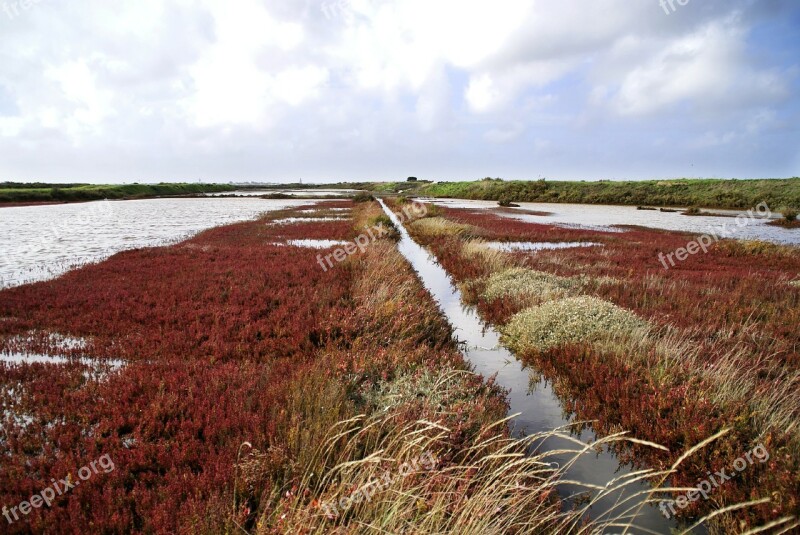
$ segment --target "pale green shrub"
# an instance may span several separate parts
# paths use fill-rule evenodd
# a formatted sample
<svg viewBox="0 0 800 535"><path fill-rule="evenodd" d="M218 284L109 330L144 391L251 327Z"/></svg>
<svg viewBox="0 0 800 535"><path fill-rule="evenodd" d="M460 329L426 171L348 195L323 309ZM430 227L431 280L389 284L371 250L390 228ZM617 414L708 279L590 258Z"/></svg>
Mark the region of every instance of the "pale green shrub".
<svg viewBox="0 0 800 535"><path fill-rule="evenodd" d="M582 296L552 301L525 310L515 315L507 325L501 328L504 342L514 351L543 350L569 343L590 342L605 339L629 336L647 331L647 323L631 312L607 301L592 297Z"/></svg>
<svg viewBox="0 0 800 535"><path fill-rule="evenodd" d="M431 237L448 236L458 236L471 234L475 232L475 227L469 225L456 223L440 217L427 218L419 219L410 224L412 228L416 231L423 235Z"/></svg>
<svg viewBox="0 0 800 535"><path fill-rule="evenodd" d="M522 268L513 268L491 275L487 280L485 289L481 297L487 300L492 300L506 298L511 298L521 302L527 302L532 305L560 299L578 294L584 285L583 279L579 277L561 277L550 273Z"/></svg>
<svg viewBox="0 0 800 535"><path fill-rule="evenodd" d="M462 256L468 260L481 262L485 267L487 271L492 273L506 269L514 263L510 255L502 251L487 247L484 241L479 239L473 239L464 244L462 250Z"/></svg>

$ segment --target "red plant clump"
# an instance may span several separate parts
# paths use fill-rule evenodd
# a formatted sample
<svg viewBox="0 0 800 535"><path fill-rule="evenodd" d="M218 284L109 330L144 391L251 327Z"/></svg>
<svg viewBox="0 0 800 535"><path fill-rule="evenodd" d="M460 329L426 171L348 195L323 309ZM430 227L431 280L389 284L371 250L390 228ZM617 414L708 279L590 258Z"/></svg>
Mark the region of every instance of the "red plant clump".
<svg viewBox="0 0 800 535"><path fill-rule="evenodd" d="M97 474L57 499L51 507L37 509L4 528L3 532L165 532L188 531L211 515L223 520L230 509L238 448L245 440L265 451L275 430L288 415L281 410L293 379L306 373L323 347L336 344L352 311L350 302L351 268L346 262L325 273L316 262L317 250L275 244L294 232L288 225L268 225L265 219L212 229L175 246L128 251L45 282L0 291L0 350L43 347L47 336L55 334L85 339L86 346L63 351L99 360L114 358L126 361L121 370L100 376L91 373L91 363L0 365L0 401L4 410L0 442L0 504L11 508L51 485L51 479L74 478L79 469L106 454L114 461L114 471ZM352 221L300 224L302 237L317 236L327 239L353 238ZM326 207L350 206L350 202L333 202Z"/></svg>

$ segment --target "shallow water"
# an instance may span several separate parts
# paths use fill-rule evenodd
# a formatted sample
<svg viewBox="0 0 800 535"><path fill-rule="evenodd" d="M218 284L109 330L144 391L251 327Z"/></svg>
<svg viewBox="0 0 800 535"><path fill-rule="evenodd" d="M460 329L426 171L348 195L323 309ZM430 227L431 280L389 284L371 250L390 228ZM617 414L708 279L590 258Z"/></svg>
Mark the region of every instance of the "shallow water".
<svg viewBox="0 0 800 535"><path fill-rule="evenodd" d="M64 364L79 363L86 366L101 368L107 368L113 371L121 368L125 365L124 361L116 359L105 360L85 357L80 357L76 358L57 355L52 355L32 353L0 352L0 362L11 366L33 364L39 363L46 364Z"/></svg>
<svg viewBox="0 0 800 535"><path fill-rule="evenodd" d="M12 286L55 277L80 264L99 261L123 250L168 244L187 238L200 231L222 225L252 219L262 213L307 204L315 201L214 198L177 198L122 201L104 201L85 203L0 208L0 286Z"/></svg>
<svg viewBox="0 0 800 535"><path fill-rule="evenodd" d="M251 197L275 194L280 194L306 198L337 196L343 197L354 194L358 190L346 189L333 189L285 190L271 189L269 190L240 190L227 192L213 193L206 194L210 197L216 197L228 195L234 195L238 196Z"/></svg>
<svg viewBox="0 0 800 535"><path fill-rule="evenodd" d="M581 204L527 203L519 203L520 209L551 213L547 217L506 210L496 212L499 216L535 223L609 231L619 231L614 225L632 225L699 234L715 234L721 238L746 239L755 239L779 243L800 245L800 229L788 229L767 225L768 219L758 217L757 212L753 206L754 219L746 216L740 220L747 223L739 226L735 217L704 216L685 216L678 212L661 212L657 210L638 210L632 206L588 205ZM455 208L486 209L495 209L499 206L493 201L480 201L453 199L419 199L423 201ZM746 214L746 211L712 210L718 213L725 213L731 215ZM772 218L778 218L781 214L773 213Z"/></svg>
<svg viewBox="0 0 800 535"><path fill-rule="evenodd" d="M412 239L395 214L379 201L400 232L399 250L412 265L424 285L431 293L453 328L467 361L473 365L475 371L487 378L496 374L496 382L510 391L508 398L510 405L509 414L520 414L513 419L515 437L549 431L574 423L564 417L561 404L547 381L534 379L539 375L518 361L514 355L500 344L498 332L481 321L475 310L462 304L460 291L456 288L447 272L437 263L435 257ZM600 452L592 451L582 456L567 473L568 479L602 486L631 471L628 466L621 466L614 455L604 450ZM659 533L667 533L674 524L667 520L654 506L644 505L632 523L637 526ZM621 491L611 493L592 508L592 515L599 516L612 510L617 501L649 488L646 483L630 484ZM540 452L562 448L574 449L574 445L560 439L549 439L539 445ZM585 491L581 486L564 484L559 487L559 493L566 498ZM578 436L583 442L588 443L597 438L589 427ZM571 460L572 456L551 455L548 460L562 465ZM640 503L637 498L630 503ZM639 533L630 529L628 533Z"/></svg>
<svg viewBox="0 0 800 535"><path fill-rule="evenodd" d="M301 239L299 240L289 240L285 243L292 246L319 249L323 249L345 245L350 242L339 240L310 239Z"/></svg>
<svg viewBox="0 0 800 535"><path fill-rule="evenodd" d="M492 249L509 252L520 251L530 251L553 250L599 246L603 244L588 242L486 242L485 246Z"/></svg>
<svg viewBox="0 0 800 535"><path fill-rule="evenodd" d="M330 212L351 212L351 208L345 208L339 207L337 208L326 208L323 210ZM300 213L318 213L320 210L316 208L310 209L303 209L297 211Z"/></svg>
<svg viewBox="0 0 800 535"><path fill-rule="evenodd" d="M349 219L345 217L290 217L272 221L268 224L277 225L311 223L341 221Z"/></svg>

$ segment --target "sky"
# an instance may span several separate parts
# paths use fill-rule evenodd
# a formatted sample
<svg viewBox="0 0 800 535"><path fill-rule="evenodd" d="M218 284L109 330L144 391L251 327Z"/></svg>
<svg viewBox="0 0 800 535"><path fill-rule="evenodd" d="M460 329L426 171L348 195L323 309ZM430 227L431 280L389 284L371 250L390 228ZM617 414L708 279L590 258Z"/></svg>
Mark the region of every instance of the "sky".
<svg viewBox="0 0 800 535"><path fill-rule="evenodd" d="M432 180L468 180L482 178L575 180L680 178L771 178L800 176L800 3L795 0L670 0L610 0L134 0L0 0L0 180L69 182L244 181L299 181L401 180L410 175Z"/></svg>

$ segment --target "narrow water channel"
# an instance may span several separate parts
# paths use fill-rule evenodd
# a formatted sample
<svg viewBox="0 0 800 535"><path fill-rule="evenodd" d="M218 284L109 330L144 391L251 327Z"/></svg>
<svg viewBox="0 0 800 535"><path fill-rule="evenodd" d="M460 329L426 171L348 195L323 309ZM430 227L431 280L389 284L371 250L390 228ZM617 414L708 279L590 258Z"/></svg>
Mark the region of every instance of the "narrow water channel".
<svg viewBox="0 0 800 535"><path fill-rule="evenodd" d="M413 240L398 218L380 199L384 211L400 231L399 250L414 268L423 284L433 296L453 328L466 360L473 366L475 371L487 378L496 374L496 383L509 390L510 415L520 413L513 421L513 432L518 437L540 432L547 432L573 423L564 418L561 404L545 379L531 380L531 372L535 371L519 362L514 355L500 344L498 331L483 323L475 310L462 304L461 295L448 273L439 265L432 254ZM600 452L593 451L580 457L566 474L566 479L602 486L632 471L628 466L620 466L616 456L604 450ZM637 498L615 509L615 504L634 494L648 489L649 485L645 482L630 485L599 500L592 508L592 516L607 518L630 508ZM628 530L628 533L667 533L677 525L666 519L655 506L645 505L639 511L632 524L644 529ZM557 439L549 439L538 446L540 451L549 451L564 448L575 449L573 445ZM559 487L559 493L565 500L587 490L581 486L565 484ZM578 438L587 443L596 439L590 427L582 430ZM566 463L573 458L554 454L547 459L552 462Z"/></svg>

